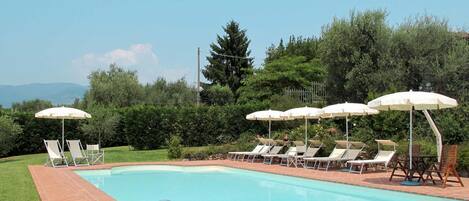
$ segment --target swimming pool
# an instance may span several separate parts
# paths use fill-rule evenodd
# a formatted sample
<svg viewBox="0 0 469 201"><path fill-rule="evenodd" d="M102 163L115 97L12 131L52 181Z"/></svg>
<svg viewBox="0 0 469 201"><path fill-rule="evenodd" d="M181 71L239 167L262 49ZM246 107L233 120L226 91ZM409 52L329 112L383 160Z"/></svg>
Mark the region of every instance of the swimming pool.
<svg viewBox="0 0 469 201"><path fill-rule="evenodd" d="M143 166L134 166L116 167L109 170L89 170L75 171L80 176L117 200L128 201L142 201L146 200L167 201L321 201L389 201L393 200L408 201L437 201L452 200L442 198L384 190L313 180L245 170L217 166L187 167L160 165L145 165Z"/></svg>

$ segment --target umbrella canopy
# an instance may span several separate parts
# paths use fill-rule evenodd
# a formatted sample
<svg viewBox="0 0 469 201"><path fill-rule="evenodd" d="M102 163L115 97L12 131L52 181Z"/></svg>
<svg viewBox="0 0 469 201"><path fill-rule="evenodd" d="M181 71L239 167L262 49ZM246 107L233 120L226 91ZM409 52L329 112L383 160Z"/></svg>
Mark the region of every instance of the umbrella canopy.
<svg viewBox="0 0 469 201"><path fill-rule="evenodd" d="M35 114L36 119L37 118L58 119L82 119L91 118L91 115L81 110L73 108L65 107L53 107L55 108L51 108L43 110Z"/></svg>
<svg viewBox="0 0 469 201"><path fill-rule="evenodd" d="M307 148L308 138L307 132L308 124L308 119L319 119L322 114L323 114L323 110L322 110L318 108L309 107L305 106L306 107L294 108L286 111L280 116L290 119L304 119L305 123L305 145Z"/></svg>
<svg viewBox="0 0 469 201"><path fill-rule="evenodd" d="M248 114L246 117L247 120L253 120L268 121L269 123L269 140L271 137L271 121L281 121L286 119L287 118L280 116L284 113L282 111L272 110L268 109L270 110L259 111Z"/></svg>
<svg viewBox="0 0 469 201"><path fill-rule="evenodd" d="M63 107L56 107L43 110L35 114L36 119L37 118L56 119L61 119L62 121L62 150L64 150L64 120L67 119L82 119L91 118L91 115L83 111L73 108L65 107L61 106Z"/></svg>
<svg viewBox="0 0 469 201"><path fill-rule="evenodd" d="M346 134L347 142L349 137L348 132L348 118L352 116L361 116L377 114L379 113L379 111L375 109L373 109L364 104L356 103L348 103L346 102L344 103L332 105L322 108L323 112L324 113L320 116L323 118L346 117Z"/></svg>
<svg viewBox="0 0 469 201"><path fill-rule="evenodd" d="M415 91L409 91L405 92L399 92L382 96L373 100L368 103L368 106L375 109L384 111L391 110L409 111L410 110L428 110L449 108L456 107L458 104L456 100L452 98L436 93L429 92Z"/></svg>
<svg viewBox="0 0 469 201"><path fill-rule="evenodd" d="M410 112L409 119L409 150L410 168L412 171L412 110L422 110L430 124L437 137L438 149L438 157L440 161L441 153L441 135L437 129L427 110L438 109L442 109L447 108L456 107L458 104L456 100L443 95L437 93L417 91L410 91L406 92L399 92L391 94L386 95L375 99L369 102L368 105L369 107L384 111L393 110L408 111Z"/></svg>

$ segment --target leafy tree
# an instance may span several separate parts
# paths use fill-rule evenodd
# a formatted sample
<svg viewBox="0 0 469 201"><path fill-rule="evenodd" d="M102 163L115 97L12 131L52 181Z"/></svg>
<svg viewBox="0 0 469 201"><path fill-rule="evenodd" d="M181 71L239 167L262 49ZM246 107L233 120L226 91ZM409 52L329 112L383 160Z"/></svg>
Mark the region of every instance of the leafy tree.
<svg viewBox="0 0 469 201"><path fill-rule="evenodd" d="M51 102L46 100L35 99L33 100L23 101L20 103L13 103L12 105L12 109L13 111L22 112L32 112L34 113L54 106L52 104Z"/></svg>
<svg viewBox="0 0 469 201"><path fill-rule="evenodd" d="M308 61L319 58L319 46L320 40L314 37L309 38L305 38L301 37L291 36L288 41L284 46L282 38L277 46L273 45L267 49L265 63L269 63L277 59L287 56L302 56L306 58L306 61Z"/></svg>
<svg viewBox="0 0 469 201"><path fill-rule="evenodd" d="M398 77L404 86L405 90L425 90L426 85L430 85L435 91L441 91L444 87L446 80L442 79L441 75L444 75L446 62L448 61L448 54L454 47L456 40L455 34L451 33L446 21L432 17L426 16L416 18L408 21L400 25L393 35L392 40L392 54L399 71Z"/></svg>
<svg viewBox="0 0 469 201"><path fill-rule="evenodd" d="M246 30L242 30L237 22L231 20L224 28L225 35L221 36L217 35L217 42L210 45L211 51L207 59L209 63L202 72L206 79L212 82L212 84L218 84L224 86L228 86L236 97L238 88L242 85L242 80L252 73L253 63L253 59L249 58L250 54L250 50L248 50L250 42L246 35Z"/></svg>
<svg viewBox="0 0 469 201"><path fill-rule="evenodd" d="M468 82L469 74L469 43L464 39L460 39L456 43L451 49L447 57L446 64L439 74L440 79L444 88L440 92L452 97L457 98L461 102L469 102L469 80Z"/></svg>
<svg viewBox="0 0 469 201"><path fill-rule="evenodd" d="M207 86L205 88L201 93L201 100L205 103L211 105L224 105L229 104L234 102L234 96L231 90L227 87L216 84L217 85Z"/></svg>
<svg viewBox="0 0 469 201"><path fill-rule="evenodd" d="M163 78L159 78L152 84L148 84L144 87L145 95L145 103L149 104L162 105L179 106L183 106L194 105L196 96L196 92L195 88L188 85L184 79L180 79L174 82L168 82Z"/></svg>
<svg viewBox="0 0 469 201"><path fill-rule="evenodd" d="M387 84L395 82L382 82L394 77L387 75L394 70L389 67L389 53L391 29L385 24L385 18L387 14L385 11L378 10L376 11L352 12L349 19L335 19L331 24L324 27L322 35L322 41L320 45L322 62L327 66L328 70L327 88L328 90L328 103L334 103L347 101L356 102L363 102L367 97L369 92L385 89L391 87Z"/></svg>
<svg viewBox="0 0 469 201"><path fill-rule="evenodd" d="M101 105L106 106L110 105L118 107L124 107L140 103L143 95L143 90L141 85L140 85L135 71L127 71L115 64L110 64L108 71L100 70L92 72L88 77L90 84L90 88L85 95L85 104L89 107L95 105Z"/></svg>
<svg viewBox="0 0 469 201"><path fill-rule="evenodd" d="M1 116L0 117L0 157L2 156L6 156L11 150L17 146L15 142L16 136L21 134L22 133L22 129L20 125L16 124L11 118L5 115Z"/></svg>
<svg viewBox="0 0 469 201"><path fill-rule="evenodd" d="M85 136L89 136L89 139L103 147L107 145L112 143L115 139L116 131L119 124L120 117L118 113L113 110L113 108L105 107L95 107L88 110L92 114L92 118L88 119L86 123L82 124L80 127L83 132Z"/></svg>
<svg viewBox="0 0 469 201"><path fill-rule="evenodd" d="M322 81L325 74L325 70L319 60L306 61L306 58L302 56L286 56L279 59L267 63L263 69L255 70L255 74L250 76L244 81L244 85L240 90L240 95L239 102L244 103L252 101L268 101L274 94L281 95L285 88L305 88L311 86L311 82L316 81Z"/></svg>

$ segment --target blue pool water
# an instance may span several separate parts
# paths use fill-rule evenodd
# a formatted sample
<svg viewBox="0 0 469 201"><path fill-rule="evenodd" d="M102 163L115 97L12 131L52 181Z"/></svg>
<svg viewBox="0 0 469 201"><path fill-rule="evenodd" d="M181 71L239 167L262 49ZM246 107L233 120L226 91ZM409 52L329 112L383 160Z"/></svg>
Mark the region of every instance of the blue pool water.
<svg viewBox="0 0 469 201"><path fill-rule="evenodd" d="M93 170L75 171L80 176L119 201L240 201L396 201L441 201L449 199L376 189L292 177L244 170L216 166L196 167L188 167L151 165L146 166L137 166L119 167L108 170Z"/></svg>

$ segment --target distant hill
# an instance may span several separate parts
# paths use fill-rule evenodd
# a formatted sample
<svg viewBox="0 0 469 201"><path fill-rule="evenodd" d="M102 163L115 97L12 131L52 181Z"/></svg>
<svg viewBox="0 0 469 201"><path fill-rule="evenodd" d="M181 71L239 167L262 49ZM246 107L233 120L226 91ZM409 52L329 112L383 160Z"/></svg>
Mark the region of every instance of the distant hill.
<svg viewBox="0 0 469 201"><path fill-rule="evenodd" d="M16 85L0 85L0 104L5 108L11 107L11 104L15 102L20 102L25 100L40 99L47 100L51 101L54 105L63 104L72 104L76 97L82 99L84 94L88 87L81 85L70 83L32 83L34 84Z"/></svg>

